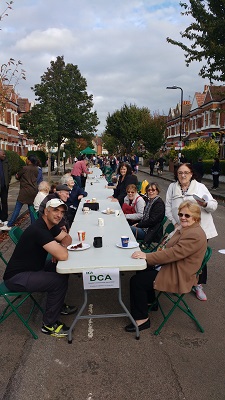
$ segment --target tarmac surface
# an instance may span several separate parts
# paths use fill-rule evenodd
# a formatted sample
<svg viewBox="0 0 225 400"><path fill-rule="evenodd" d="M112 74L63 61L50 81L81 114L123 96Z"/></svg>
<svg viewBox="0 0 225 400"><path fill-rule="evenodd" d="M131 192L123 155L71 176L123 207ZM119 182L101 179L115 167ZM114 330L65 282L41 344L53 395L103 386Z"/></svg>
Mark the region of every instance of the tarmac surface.
<svg viewBox="0 0 225 400"><path fill-rule="evenodd" d="M208 302L199 302L192 293L188 294L188 302L205 329L205 334L199 332L192 321L178 311L163 329L159 336L154 336L153 332L162 320L159 311L151 314L151 329L141 332L140 340L136 341L133 335L124 332L125 319L116 318L101 320L91 320L91 313L119 312L115 291L92 291L88 303L89 321L79 321L74 331L73 342L70 346L65 339L53 338L40 333L41 315L38 311L31 320L31 325L40 337L35 341L22 324L13 316L0 326L0 361L1 365L0 384L0 400L57 400L61 399L72 400L225 400L225 379L224 338L225 322L224 318L225 298L224 280L225 282L224 255L217 252L224 247L224 207L225 195L225 184L221 183L217 191L211 190L214 197L218 199L220 205L213 216L219 236L209 241L214 253L208 265L209 279L207 286ZM69 288L66 301L70 304L82 305L83 297L82 279L75 274L69 277ZM0 249L8 261L15 246L9 238L8 233L0 232ZM133 272L122 275L122 296L125 304L129 304L129 280ZM9 210L11 215L13 210L19 189L19 182L10 184L9 197ZM164 195L169 182L174 180L172 173L164 170L160 186ZM24 229L29 225L30 221L25 206L17 223ZM159 176L149 177L149 168L139 166L139 180L146 178L150 182ZM34 295L44 307L45 296L38 293ZM61 318L68 326L72 322L73 316ZM210 190L212 185L211 180L202 180ZM58 181L61 176L51 175L51 181ZM0 259L0 278L5 268Z"/></svg>

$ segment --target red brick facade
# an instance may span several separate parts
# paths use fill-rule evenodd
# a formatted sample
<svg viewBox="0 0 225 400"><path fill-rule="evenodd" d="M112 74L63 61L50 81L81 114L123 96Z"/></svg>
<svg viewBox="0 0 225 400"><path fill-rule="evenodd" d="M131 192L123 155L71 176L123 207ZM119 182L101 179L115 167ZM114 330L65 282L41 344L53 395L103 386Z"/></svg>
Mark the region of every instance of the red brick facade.
<svg viewBox="0 0 225 400"><path fill-rule="evenodd" d="M201 138L208 139L213 137L220 145L220 152L221 158L224 158L225 152L225 144L224 140L225 128L225 86L205 86L203 93L196 92L192 103L189 101L183 101L182 122L182 133L181 137L183 146L189 142ZM179 148L181 115L181 108L179 103L175 109L170 109L168 114L166 131L165 136L165 144L168 150L173 146L177 149Z"/></svg>

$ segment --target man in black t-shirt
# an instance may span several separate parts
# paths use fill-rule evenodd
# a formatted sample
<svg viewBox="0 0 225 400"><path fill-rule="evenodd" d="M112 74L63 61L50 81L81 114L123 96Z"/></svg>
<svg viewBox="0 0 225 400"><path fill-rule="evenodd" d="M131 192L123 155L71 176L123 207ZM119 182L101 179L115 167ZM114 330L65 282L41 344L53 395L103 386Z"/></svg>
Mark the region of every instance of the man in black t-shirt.
<svg viewBox="0 0 225 400"><path fill-rule="evenodd" d="M27 228L22 235L10 259L3 277L5 284L9 290L16 291L41 292L47 292L47 296L46 309L43 316L43 324L41 331L46 334L59 337L66 336L69 329L66 325L58 321L60 313L66 315L76 312L77 308L64 305L64 301L68 285L68 275L63 275L56 273L54 269L51 271L45 269L45 264L48 253L52 255L54 262L67 260L68 256L67 246L71 244L72 240L70 235L60 229L58 225L67 209L66 204L61 200L56 198L48 201L41 217Z"/></svg>

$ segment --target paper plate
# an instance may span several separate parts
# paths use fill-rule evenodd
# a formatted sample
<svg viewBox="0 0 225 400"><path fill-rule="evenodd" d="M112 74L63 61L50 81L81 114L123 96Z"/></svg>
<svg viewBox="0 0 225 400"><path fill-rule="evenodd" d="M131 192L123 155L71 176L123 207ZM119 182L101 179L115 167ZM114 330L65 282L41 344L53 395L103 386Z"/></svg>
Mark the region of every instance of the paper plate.
<svg viewBox="0 0 225 400"><path fill-rule="evenodd" d="M220 252L218 253L225 254L225 249L222 249L217 251Z"/></svg>
<svg viewBox="0 0 225 400"><path fill-rule="evenodd" d="M127 247L123 247L122 244L116 244L117 247L124 249L130 249L135 248L139 246L139 243L130 241L129 242Z"/></svg>
<svg viewBox="0 0 225 400"><path fill-rule="evenodd" d="M82 251L90 248L90 244L84 243L82 241L82 247L80 248L74 249L73 246L75 246L79 244L81 242L76 242L78 243L74 243L68 246L67 249L70 251Z"/></svg>
<svg viewBox="0 0 225 400"><path fill-rule="evenodd" d="M106 210L105 210L100 211L104 214L110 215L115 214L115 210L111 209L111 212L108 214Z"/></svg>

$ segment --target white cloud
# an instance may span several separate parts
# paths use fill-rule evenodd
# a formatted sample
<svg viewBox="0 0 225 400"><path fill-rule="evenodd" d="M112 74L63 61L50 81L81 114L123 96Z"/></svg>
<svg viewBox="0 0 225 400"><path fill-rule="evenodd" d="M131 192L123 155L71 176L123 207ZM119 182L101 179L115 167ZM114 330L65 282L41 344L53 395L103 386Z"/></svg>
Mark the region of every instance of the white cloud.
<svg viewBox="0 0 225 400"><path fill-rule="evenodd" d="M11 57L22 60L23 67L26 71L27 80L22 82L18 88L21 96L34 100L34 94L30 88L35 84L40 82L40 78L50 65L50 61L59 56L64 55L65 62L77 65L81 73L87 80L88 92L93 94L95 108L101 121L99 128L99 133L103 132L107 114L121 108L125 102L129 104L134 103L141 107L147 107L153 112L157 110L166 114L171 106L175 106L181 96L178 90L166 90L166 86L174 85L181 86L184 91L184 100L194 96L194 91L202 91L205 83L198 75L200 64L196 63L187 68L185 64L182 50L165 42L167 36L180 40L179 32L185 29L189 22L189 18L180 16L181 10L177 1L149 0L81 0L65 0L61 2L53 0L14 0L13 9L1 23L0 42L0 58L4 63Z"/></svg>
<svg viewBox="0 0 225 400"><path fill-rule="evenodd" d="M60 47L63 48L68 48L75 45L76 40L73 36L71 32L67 29L50 28L44 31L37 30L33 31L28 35L20 40L16 43L15 48L19 53L19 51L26 52L33 52L58 51Z"/></svg>

